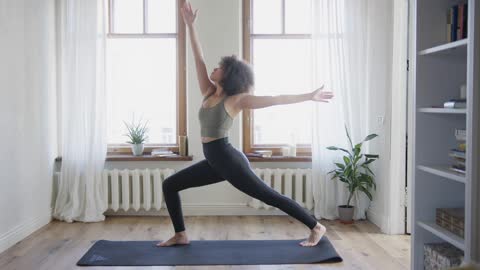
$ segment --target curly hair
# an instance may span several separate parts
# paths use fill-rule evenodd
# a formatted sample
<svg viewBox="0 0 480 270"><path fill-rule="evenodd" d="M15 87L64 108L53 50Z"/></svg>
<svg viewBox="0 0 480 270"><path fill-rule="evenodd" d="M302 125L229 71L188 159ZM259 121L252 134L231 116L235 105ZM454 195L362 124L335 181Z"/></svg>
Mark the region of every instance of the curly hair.
<svg viewBox="0 0 480 270"><path fill-rule="evenodd" d="M251 88L254 84L254 74L251 65L244 61L245 60L238 59L236 55L226 56L222 57L219 64L223 70L223 78L219 83L223 88L223 89L229 96L245 92L249 92Z"/></svg>

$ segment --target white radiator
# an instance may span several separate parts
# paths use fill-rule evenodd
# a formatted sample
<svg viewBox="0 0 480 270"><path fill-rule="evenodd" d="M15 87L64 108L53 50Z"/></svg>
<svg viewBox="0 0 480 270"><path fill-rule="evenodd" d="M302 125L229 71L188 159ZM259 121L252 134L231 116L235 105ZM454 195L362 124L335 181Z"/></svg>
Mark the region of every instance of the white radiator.
<svg viewBox="0 0 480 270"><path fill-rule="evenodd" d="M174 169L167 168L165 169L118 169L104 170L102 175L103 185L102 190L106 205L107 210L117 211L120 209L127 211L132 209L137 211L142 208L147 211L150 210L160 210L163 206L163 197L162 182L169 176L176 172ZM302 206L310 210L313 208L313 195L311 169L265 169L253 168L255 174L261 178L266 184L282 194L294 200ZM273 207L256 199L252 198L247 205L256 209L272 209ZM55 173L58 181L60 172Z"/></svg>
<svg viewBox="0 0 480 270"><path fill-rule="evenodd" d="M272 169L268 168L264 169L256 168L254 170L255 174L261 178L266 184L282 194L294 200L303 207L309 210L313 209L313 197L312 176L311 169ZM273 207L254 198L247 204L254 208L259 209L261 208L268 209L274 208Z"/></svg>
<svg viewBox="0 0 480 270"><path fill-rule="evenodd" d="M130 209L137 211L141 208L148 211L153 208L159 211L162 206L163 193L162 188L163 180L175 172L173 169L166 168L168 169L135 169L131 170L125 169L121 170L115 169L103 171L103 189L105 198L108 198L108 209L115 211L122 209L126 211Z"/></svg>

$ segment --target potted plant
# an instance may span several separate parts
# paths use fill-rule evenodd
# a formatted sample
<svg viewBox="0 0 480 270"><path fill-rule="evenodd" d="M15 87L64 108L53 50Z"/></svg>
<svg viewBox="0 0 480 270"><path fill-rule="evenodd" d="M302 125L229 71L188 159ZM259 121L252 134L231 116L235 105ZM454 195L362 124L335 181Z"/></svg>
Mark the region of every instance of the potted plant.
<svg viewBox="0 0 480 270"><path fill-rule="evenodd" d="M130 124L129 124L124 121L128 131L128 133L124 134L125 136L129 137L130 141L127 141L127 143L131 144L131 148L134 156L139 156L143 155L144 147L144 143L147 139L148 138L147 133L148 130L147 125L148 121L146 121L143 125L140 120L138 124L135 124L134 120L131 124Z"/></svg>
<svg viewBox="0 0 480 270"><path fill-rule="evenodd" d="M361 148L363 143L372 139L378 136L377 134L370 134L361 142L354 146L352 142L346 126L345 127L346 132L351 149L351 151L335 146L330 146L326 148L330 150L342 151L346 153L343 157L343 163L335 163L336 168L327 174L333 174L332 179L338 179L346 184L349 192L349 196L346 205L339 205L338 207L340 222L348 224L353 222L354 207L349 203L357 190L364 192L370 200L372 200L371 189L376 189L376 185L374 181L374 174L368 165L380 157L379 155L365 154L361 153ZM364 157L363 161L360 160Z"/></svg>

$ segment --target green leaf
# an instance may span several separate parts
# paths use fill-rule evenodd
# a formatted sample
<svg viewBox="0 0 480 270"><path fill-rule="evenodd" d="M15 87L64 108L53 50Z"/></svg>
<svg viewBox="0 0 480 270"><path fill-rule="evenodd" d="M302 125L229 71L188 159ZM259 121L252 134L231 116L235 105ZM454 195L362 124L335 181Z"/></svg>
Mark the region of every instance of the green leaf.
<svg viewBox="0 0 480 270"><path fill-rule="evenodd" d="M363 186L359 186L359 190L360 190L365 193L370 200L374 199L373 198L370 192L371 191L369 191L365 188Z"/></svg>
<svg viewBox="0 0 480 270"><path fill-rule="evenodd" d="M372 172L374 171L370 171L372 170L367 166L364 166L365 169L369 171L372 175L376 175Z"/></svg>
<svg viewBox="0 0 480 270"><path fill-rule="evenodd" d="M345 129L347 136L348 139L350 144L350 147L353 148L353 144L350 137L346 124L345 125Z"/></svg>
<svg viewBox="0 0 480 270"><path fill-rule="evenodd" d="M374 159L368 159L363 163L361 164L366 165L367 165L373 162L374 161L376 160Z"/></svg>
<svg viewBox="0 0 480 270"><path fill-rule="evenodd" d="M342 169L345 169L345 165L340 163L334 163L335 165Z"/></svg>
<svg viewBox="0 0 480 270"><path fill-rule="evenodd" d="M130 140L131 141L128 143L134 144L140 144L146 142L144 141L148 139L147 131L148 133L148 126L147 128L148 121L144 122L143 124L140 120L138 124L133 121L132 123L128 123L124 121L123 121L127 129L128 133L123 135L127 136Z"/></svg>
<svg viewBox="0 0 480 270"><path fill-rule="evenodd" d="M343 148L332 146L327 147L328 150L337 150L342 151L346 153L350 156L351 156L351 153L345 149Z"/></svg>
<svg viewBox="0 0 480 270"><path fill-rule="evenodd" d="M353 163L355 164L360 160L361 156L360 155L356 155L354 160Z"/></svg>
<svg viewBox="0 0 480 270"><path fill-rule="evenodd" d="M367 154L365 154L365 157L370 158L379 158L379 155Z"/></svg>
<svg viewBox="0 0 480 270"><path fill-rule="evenodd" d="M367 136L364 140L364 141L368 141L378 136L377 134L371 134Z"/></svg>

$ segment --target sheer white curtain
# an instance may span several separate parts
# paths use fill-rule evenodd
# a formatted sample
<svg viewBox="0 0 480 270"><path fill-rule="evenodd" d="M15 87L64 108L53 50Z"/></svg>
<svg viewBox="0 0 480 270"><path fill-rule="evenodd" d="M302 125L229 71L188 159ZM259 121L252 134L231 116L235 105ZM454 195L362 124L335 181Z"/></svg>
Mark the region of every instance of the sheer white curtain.
<svg viewBox="0 0 480 270"><path fill-rule="evenodd" d="M390 91L381 84L390 79L391 61L379 56L376 50L384 51L389 45L388 41L391 30L384 28L383 19L390 14L389 5L377 5L380 1L364 0L312 0L313 37L312 42L312 90L324 84L326 89L333 91L335 96L330 103L312 102L313 121L312 138L312 164L314 199L315 203L314 214L316 218L334 219L338 217L337 205L347 204L348 192L344 184L337 180L332 180L328 172L335 168L334 162L341 162L342 152L329 150L325 148L331 145L350 149L344 126L348 128L351 137L354 144L363 140L366 136L374 131L369 128L369 116L371 108L378 104L370 104L372 93L380 91ZM356 193L351 202L355 207L354 219L365 219L370 200L362 193ZM369 153L369 144L365 143L362 149L364 153Z"/></svg>
<svg viewBox="0 0 480 270"><path fill-rule="evenodd" d="M59 182L59 187L53 214L55 218L69 222L77 221L90 222L105 220L103 213L106 209L106 203L103 199L100 182L106 155L106 130L105 65L104 56L105 48L104 1L90 0L60 0L59 5L59 26L60 42L59 46L60 58L58 71L60 76L61 98L60 110L62 131L62 164Z"/></svg>

